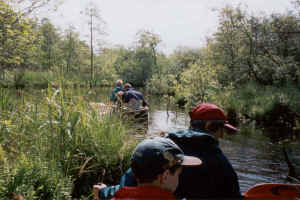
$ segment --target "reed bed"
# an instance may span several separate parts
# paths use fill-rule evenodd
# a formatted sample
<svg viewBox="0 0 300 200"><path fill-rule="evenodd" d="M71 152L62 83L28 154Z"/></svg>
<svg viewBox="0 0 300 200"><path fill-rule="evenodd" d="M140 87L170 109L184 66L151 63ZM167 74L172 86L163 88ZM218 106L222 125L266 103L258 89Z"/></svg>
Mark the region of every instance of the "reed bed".
<svg viewBox="0 0 300 200"><path fill-rule="evenodd" d="M92 109L84 97L88 95L77 89L65 90L61 88L50 88L46 90L26 91L20 94L16 91L1 89L0 94L1 98L0 105L1 112L0 119L0 199L8 199L15 194L21 194L27 199L87 199L91 198L92 185L98 182L105 182L109 184L114 184L129 166L130 153L136 143L134 138L129 133L134 131L116 115L110 113L109 117L99 117L99 113Z"/></svg>

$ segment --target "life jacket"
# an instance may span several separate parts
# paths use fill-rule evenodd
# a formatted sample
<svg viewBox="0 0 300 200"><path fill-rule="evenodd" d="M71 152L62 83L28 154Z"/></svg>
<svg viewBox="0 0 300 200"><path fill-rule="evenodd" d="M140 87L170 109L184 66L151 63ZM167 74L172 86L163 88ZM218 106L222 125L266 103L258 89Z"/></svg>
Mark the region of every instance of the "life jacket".
<svg viewBox="0 0 300 200"><path fill-rule="evenodd" d="M125 200L123 199L132 200L141 200L139 199L148 200L158 199L171 200L175 200L177 199L170 191L162 189L158 187L148 186L139 186L135 187L123 187L115 193L115 194L112 199L113 200L121 200L119 199Z"/></svg>

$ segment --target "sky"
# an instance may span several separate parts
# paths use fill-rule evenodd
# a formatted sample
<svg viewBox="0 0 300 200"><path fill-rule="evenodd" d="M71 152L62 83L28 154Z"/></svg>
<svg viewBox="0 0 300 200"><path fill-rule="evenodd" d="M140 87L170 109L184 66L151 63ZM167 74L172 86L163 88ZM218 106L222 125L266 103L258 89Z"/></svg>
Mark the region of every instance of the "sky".
<svg viewBox="0 0 300 200"><path fill-rule="evenodd" d="M102 36L102 40L106 41L106 46L121 45L128 47L132 46L136 38L136 33L141 30L148 30L159 35L162 41L158 49L166 54L170 53L178 47L185 47L198 48L204 46L205 42L205 38L211 35L217 30L218 22L218 13L217 9L223 8L227 5L235 6L240 4L250 14L260 14L282 13L292 8L291 0L65 0L55 13L48 14L44 12L45 16L51 19L54 25L63 30L72 25L76 27L76 31L80 33L81 38L88 40L86 36L88 33L88 28L83 25L87 22L80 13L87 6L89 2L95 3L100 11L101 18L106 22L105 31L108 35Z"/></svg>

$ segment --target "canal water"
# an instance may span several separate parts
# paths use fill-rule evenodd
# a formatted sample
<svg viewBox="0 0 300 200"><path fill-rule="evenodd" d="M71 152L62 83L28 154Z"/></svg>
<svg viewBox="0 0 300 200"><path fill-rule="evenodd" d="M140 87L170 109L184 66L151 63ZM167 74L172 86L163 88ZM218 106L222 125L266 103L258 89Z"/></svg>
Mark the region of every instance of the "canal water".
<svg viewBox="0 0 300 200"><path fill-rule="evenodd" d="M289 171L282 149L283 144L273 144L270 139L262 135L262 132L249 127L248 131L242 131L248 128L244 127L239 134L236 134L232 136L226 136L220 140L220 147L231 162L238 175L241 191L244 192L254 185L264 183L297 183L293 180L286 179ZM147 135L155 135L162 131L179 130L188 128L189 122L189 117L186 115L184 110L179 110L174 107L168 107L161 98L156 97L146 98L150 106L150 109L148 119L148 126ZM299 142L285 144L292 161L296 161L300 164L300 147Z"/></svg>

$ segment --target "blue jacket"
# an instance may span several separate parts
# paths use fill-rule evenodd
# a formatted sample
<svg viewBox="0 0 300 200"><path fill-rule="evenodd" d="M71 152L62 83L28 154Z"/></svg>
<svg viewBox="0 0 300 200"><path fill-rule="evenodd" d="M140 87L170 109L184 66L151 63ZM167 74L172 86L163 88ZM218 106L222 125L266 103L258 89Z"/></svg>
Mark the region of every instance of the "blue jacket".
<svg viewBox="0 0 300 200"><path fill-rule="evenodd" d="M122 100L126 103L127 103L132 99L134 99L138 101L142 101L142 106L144 106L144 107L148 105L144 98L143 94L141 92L137 91L133 88L129 88L126 92L125 90L125 93L122 98Z"/></svg>
<svg viewBox="0 0 300 200"><path fill-rule="evenodd" d="M241 196L237 175L230 163L219 147L219 144L215 137L207 133L197 130L198 131L187 129L189 130L178 131L169 133L168 138L172 139L184 152L186 155L195 156L202 160L202 165L195 167L184 167L179 179L179 183L175 194L180 198L189 198L187 199L196 198L218 199L231 198L240 198ZM119 187L133 185L137 183L132 172L130 168L122 177ZM102 194L108 191L112 194L117 190L116 186L111 186L101 191ZM102 196L102 198L109 198L109 196Z"/></svg>
<svg viewBox="0 0 300 200"><path fill-rule="evenodd" d="M116 94L120 91L124 90L123 89L121 86L118 86L114 88L110 97L110 101L116 102L117 100Z"/></svg>
<svg viewBox="0 0 300 200"><path fill-rule="evenodd" d="M121 178L120 183L120 185L110 186L107 187L101 190L100 189L99 195L100 199L109 199L113 197L116 191L118 191L121 187L126 186L137 186L137 182L133 173L130 167L123 175Z"/></svg>
<svg viewBox="0 0 300 200"><path fill-rule="evenodd" d="M200 130L186 130L182 131L172 132L167 136L171 139L181 148L186 155L198 157L202 160L202 164L200 166L192 167L184 167L179 179L179 183L175 193L178 197L195 198L237 198L241 197L239 184L237 175L229 161L219 147L219 144L215 137Z"/></svg>

